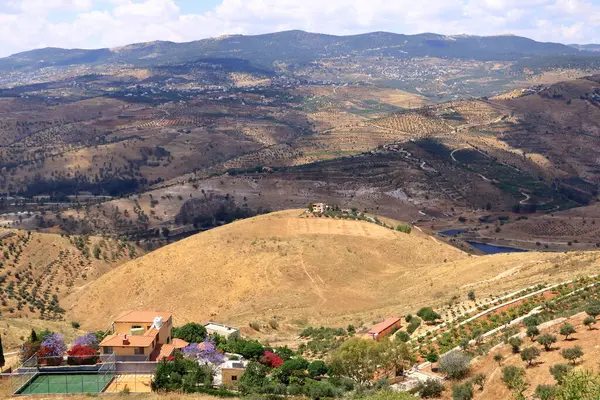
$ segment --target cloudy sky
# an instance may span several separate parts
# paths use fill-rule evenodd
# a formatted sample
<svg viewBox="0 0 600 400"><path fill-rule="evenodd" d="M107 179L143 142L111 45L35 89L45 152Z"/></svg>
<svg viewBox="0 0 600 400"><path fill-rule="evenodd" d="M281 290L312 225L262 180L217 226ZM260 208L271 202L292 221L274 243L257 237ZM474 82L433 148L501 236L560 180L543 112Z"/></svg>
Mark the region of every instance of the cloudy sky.
<svg viewBox="0 0 600 400"><path fill-rule="evenodd" d="M600 0L0 0L0 56L40 47L93 48L112 47L139 42L156 40L187 41L226 34L255 34L292 29L337 34L361 33L378 30L405 33L432 32L446 34L472 34L485 35L510 33L529 37L537 40L567 43L600 43Z"/></svg>

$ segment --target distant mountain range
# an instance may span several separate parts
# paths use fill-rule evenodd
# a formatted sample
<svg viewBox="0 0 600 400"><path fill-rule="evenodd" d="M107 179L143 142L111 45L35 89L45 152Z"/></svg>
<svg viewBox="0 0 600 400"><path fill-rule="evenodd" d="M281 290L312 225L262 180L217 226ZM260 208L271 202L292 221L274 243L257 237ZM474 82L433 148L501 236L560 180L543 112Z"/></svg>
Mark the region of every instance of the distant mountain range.
<svg viewBox="0 0 600 400"><path fill-rule="evenodd" d="M118 48L93 50L48 48L22 52L0 60L0 70L6 71L24 69L35 69L50 66L64 66L88 64L97 65L112 63L120 63L138 66L173 65L197 61L204 58L231 58L247 60L256 66L272 68L274 63L299 64L332 57L353 56L433 57L484 60L519 60L530 57L549 56L572 56L584 53L592 55L599 45L571 46L555 43L538 42L527 38L509 35L497 36L470 36L466 35L448 36L431 33L412 35L377 32L347 36L326 35L295 30L252 36L234 35L182 43L160 41L130 45Z"/></svg>

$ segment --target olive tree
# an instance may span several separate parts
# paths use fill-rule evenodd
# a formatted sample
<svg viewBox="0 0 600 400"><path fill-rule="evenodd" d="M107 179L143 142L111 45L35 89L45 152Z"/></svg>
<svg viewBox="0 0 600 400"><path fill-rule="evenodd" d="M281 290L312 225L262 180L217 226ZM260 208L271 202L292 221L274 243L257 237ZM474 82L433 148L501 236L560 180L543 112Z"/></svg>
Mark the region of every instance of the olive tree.
<svg viewBox="0 0 600 400"><path fill-rule="evenodd" d="M521 351L521 359L526 362L529 366L533 365L534 361L540 356L540 351L537 347L531 346L526 348Z"/></svg>
<svg viewBox="0 0 600 400"><path fill-rule="evenodd" d="M552 346L557 340L556 336L551 334L543 334L537 338L537 342L543 346L546 351L550 351L552 347Z"/></svg>
<svg viewBox="0 0 600 400"><path fill-rule="evenodd" d="M450 352L446 354L440 359L439 363L439 367L440 371L444 373L451 379L461 379L465 377L468 373L470 368L470 364L471 358L464 352L459 350L455 350Z"/></svg>

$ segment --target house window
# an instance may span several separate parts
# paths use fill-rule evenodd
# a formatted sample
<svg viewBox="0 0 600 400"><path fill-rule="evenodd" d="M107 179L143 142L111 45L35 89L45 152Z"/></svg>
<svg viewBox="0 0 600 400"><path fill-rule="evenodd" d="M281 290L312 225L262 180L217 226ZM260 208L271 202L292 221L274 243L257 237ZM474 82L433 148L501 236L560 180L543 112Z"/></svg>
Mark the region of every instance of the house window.
<svg viewBox="0 0 600 400"><path fill-rule="evenodd" d="M237 379L238 377L234 375L232 376L231 377L231 381L237 381Z"/></svg>
<svg viewBox="0 0 600 400"><path fill-rule="evenodd" d="M134 354L137 355L144 355L144 348L142 347L136 347L134 350Z"/></svg>
<svg viewBox="0 0 600 400"><path fill-rule="evenodd" d="M140 325L134 325L130 328L133 329L139 329L143 327Z"/></svg>
<svg viewBox="0 0 600 400"><path fill-rule="evenodd" d="M170 344L170 337L168 337L167 340L167 344Z"/></svg>
<svg viewBox="0 0 600 400"><path fill-rule="evenodd" d="M103 354L107 355L108 354L112 354L113 352L113 348L111 347L103 347Z"/></svg>

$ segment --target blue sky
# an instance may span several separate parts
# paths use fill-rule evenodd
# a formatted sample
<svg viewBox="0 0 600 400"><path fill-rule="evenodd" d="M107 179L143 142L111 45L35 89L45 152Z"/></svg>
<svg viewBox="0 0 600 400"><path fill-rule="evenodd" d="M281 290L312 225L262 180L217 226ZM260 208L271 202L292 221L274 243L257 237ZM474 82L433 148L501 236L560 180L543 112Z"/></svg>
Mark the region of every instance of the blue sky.
<svg viewBox="0 0 600 400"><path fill-rule="evenodd" d="M187 41L229 34L256 34L291 29L337 34L352 34L379 30L411 34L425 32L480 35L515 34L539 40L567 43L600 43L600 0L299 0L0 0L0 56L41 47L89 48L116 47L132 43L157 40Z"/></svg>

